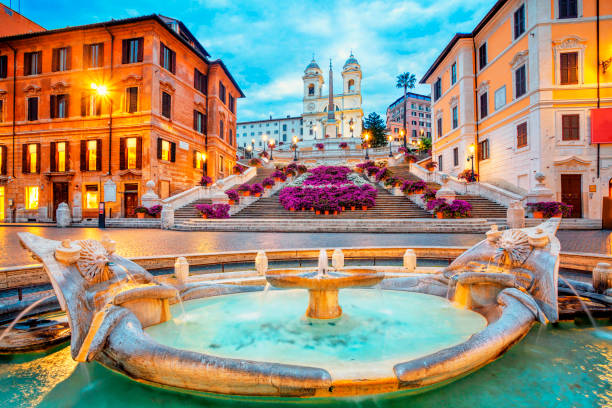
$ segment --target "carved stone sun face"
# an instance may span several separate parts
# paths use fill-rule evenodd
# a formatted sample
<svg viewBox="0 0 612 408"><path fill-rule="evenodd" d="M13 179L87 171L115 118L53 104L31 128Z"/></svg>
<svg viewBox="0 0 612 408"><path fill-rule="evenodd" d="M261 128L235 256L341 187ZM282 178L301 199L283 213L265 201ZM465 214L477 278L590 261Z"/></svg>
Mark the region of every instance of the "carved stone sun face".
<svg viewBox="0 0 612 408"><path fill-rule="evenodd" d="M495 252L494 259L498 262L511 264L513 266L521 265L527 258L530 254L531 248L528 241L528 235L524 232L520 230L508 230L503 232L497 243L497 248Z"/></svg>
<svg viewBox="0 0 612 408"><path fill-rule="evenodd" d="M99 241L91 240L85 240L77 242L81 248L79 260L77 262L77 267L82 276L90 283L98 283L110 279L110 273L108 270L107 265L109 261L109 255L106 249Z"/></svg>

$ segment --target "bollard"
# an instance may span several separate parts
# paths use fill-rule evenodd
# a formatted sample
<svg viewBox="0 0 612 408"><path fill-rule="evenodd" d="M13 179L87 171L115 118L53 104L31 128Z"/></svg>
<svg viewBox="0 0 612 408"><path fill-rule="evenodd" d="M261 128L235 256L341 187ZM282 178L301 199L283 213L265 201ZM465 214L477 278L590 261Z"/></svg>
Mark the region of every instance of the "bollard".
<svg viewBox="0 0 612 408"><path fill-rule="evenodd" d="M174 267L174 274L177 279L182 283L186 282L189 276L189 265L185 257L178 257L175 262Z"/></svg>
<svg viewBox="0 0 612 408"><path fill-rule="evenodd" d="M344 267L344 255L341 249L336 249L333 251L332 258L332 265L334 269L343 269Z"/></svg>
<svg viewBox="0 0 612 408"><path fill-rule="evenodd" d="M592 274L593 286L596 292L603 293L612 288L612 267L609 263L600 262L595 267Z"/></svg>
<svg viewBox="0 0 612 408"><path fill-rule="evenodd" d="M414 272L416 269L416 262L417 260L416 255L413 249L407 249L403 257L403 265L404 269L408 272Z"/></svg>
<svg viewBox="0 0 612 408"><path fill-rule="evenodd" d="M258 251L258 252L255 259L255 268L259 276L260 275L265 275L268 269L268 259L264 251Z"/></svg>

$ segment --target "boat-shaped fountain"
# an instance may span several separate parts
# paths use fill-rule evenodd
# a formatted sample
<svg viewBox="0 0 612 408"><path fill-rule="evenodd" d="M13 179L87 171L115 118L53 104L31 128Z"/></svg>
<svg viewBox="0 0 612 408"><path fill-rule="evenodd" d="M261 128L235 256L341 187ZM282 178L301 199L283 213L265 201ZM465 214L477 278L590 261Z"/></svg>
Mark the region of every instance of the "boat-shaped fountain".
<svg viewBox="0 0 612 408"><path fill-rule="evenodd" d="M185 391L257 397L324 398L409 391L418 392L452 381L492 361L521 339L536 321L555 322L558 318L556 294L560 246L555 234L560 220L552 219L537 227L502 231L490 230L486 238L437 273L385 274L384 268L328 268L326 255L322 255L318 270L269 270L265 278L273 287L195 283L173 285L158 280L137 264L116 255L113 241L52 241L27 233L20 233L21 242L42 262L71 327L71 357L80 362L96 361L135 380Z"/></svg>

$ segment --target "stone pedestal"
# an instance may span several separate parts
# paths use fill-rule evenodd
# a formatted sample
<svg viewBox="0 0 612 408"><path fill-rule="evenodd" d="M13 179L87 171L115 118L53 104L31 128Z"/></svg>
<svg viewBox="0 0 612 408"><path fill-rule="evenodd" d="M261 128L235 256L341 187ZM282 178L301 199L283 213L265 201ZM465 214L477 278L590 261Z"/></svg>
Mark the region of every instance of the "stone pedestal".
<svg viewBox="0 0 612 408"><path fill-rule="evenodd" d="M77 190L77 191L74 192L73 198L72 215L73 221L78 222L82 220L82 197L81 192Z"/></svg>
<svg viewBox="0 0 612 408"><path fill-rule="evenodd" d="M416 255L413 249L407 249L403 257L403 265L404 269L408 272L413 272L416 270L417 260Z"/></svg>
<svg viewBox="0 0 612 408"><path fill-rule="evenodd" d="M57 227L68 227L70 224L72 219L70 214L70 210L67 203L63 202L58 205L56 212L56 223Z"/></svg>
<svg viewBox="0 0 612 408"><path fill-rule="evenodd" d="M143 207L147 208L147 209L160 204L160 199L158 195L154 191L155 183L150 179L146 184L146 192L142 195L141 202Z"/></svg>
<svg viewBox="0 0 612 408"><path fill-rule="evenodd" d="M612 287L612 266L607 263L600 262L596 266L593 271L592 277L593 281L593 286L596 292L601 293L605 292Z"/></svg>
<svg viewBox="0 0 612 408"><path fill-rule="evenodd" d="M546 187L544 183L545 177L544 173L539 172L535 174L535 178L537 182L535 186L527 193L526 198L526 203L533 203L543 201L552 201L554 197L554 194L552 190Z"/></svg>
<svg viewBox="0 0 612 408"><path fill-rule="evenodd" d="M520 201L512 201L507 211L507 223L508 227L512 229L519 228L525 228L525 210Z"/></svg>
<svg viewBox="0 0 612 408"><path fill-rule="evenodd" d="M174 274L177 279L182 283L186 282L189 275L189 265L185 257L178 257L175 262L174 267Z"/></svg>
<svg viewBox="0 0 612 408"><path fill-rule="evenodd" d="M338 290L313 290L309 290L309 305L306 314L307 317L317 319L332 319L340 317L342 314L342 310L338 302Z"/></svg>
<svg viewBox="0 0 612 408"><path fill-rule="evenodd" d="M48 208L45 204L44 206L39 206L38 211L37 220L38 222L42 222L49 221L48 212Z"/></svg>
<svg viewBox="0 0 612 408"><path fill-rule="evenodd" d="M448 175L444 174L440 174L440 176L442 184L441 188L437 191L436 196L436 198L441 198L445 199L450 202L451 201L455 200L456 196L456 194L454 190L450 189L447 185L448 179L449 179Z"/></svg>
<svg viewBox="0 0 612 408"><path fill-rule="evenodd" d="M265 275L268 269L268 259L264 251L258 251L258 252L255 259L255 268L258 274L262 276Z"/></svg>
<svg viewBox="0 0 612 408"><path fill-rule="evenodd" d="M161 217L161 228L164 229L170 229L174 226L175 222L174 213L174 209L172 205L170 204L164 204L162 208Z"/></svg>

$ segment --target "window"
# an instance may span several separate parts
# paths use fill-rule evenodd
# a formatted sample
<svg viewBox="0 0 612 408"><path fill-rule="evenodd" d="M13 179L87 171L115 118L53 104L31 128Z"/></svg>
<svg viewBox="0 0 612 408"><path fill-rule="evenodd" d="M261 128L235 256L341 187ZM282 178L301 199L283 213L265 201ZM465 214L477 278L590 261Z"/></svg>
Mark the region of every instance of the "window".
<svg viewBox="0 0 612 408"><path fill-rule="evenodd" d="M176 53L165 45L165 44L160 42L160 66L174 74L176 70Z"/></svg>
<svg viewBox="0 0 612 408"><path fill-rule="evenodd" d="M416 138L417 136L417 130L414 130L413 128L412 133L412 138Z"/></svg>
<svg viewBox="0 0 612 408"><path fill-rule="evenodd" d="M40 172L40 162L41 158L40 145L39 143L31 143L29 144L24 144L22 154L22 172L25 174L35 174Z"/></svg>
<svg viewBox="0 0 612 408"><path fill-rule="evenodd" d="M28 210L38 209L39 201L39 186L25 186L25 209Z"/></svg>
<svg viewBox="0 0 612 408"><path fill-rule="evenodd" d="M98 208L99 198L98 185L85 185L85 209L94 210Z"/></svg>
<svg viewBox="0 0 612 408"><path fill-rule="evenodd" d="M434 101L435 101L440 98L442 94L441 79L442 78L438 78L434 84ZM414 105L413 103L413 107L414 109Z"/></svg>
<svg viewBox="0 0 612 408"><path fill-rule="evenodd" d="M527 123L526 122L519 124L517 127L517 148L521 148L527 146L528 141L527 140Z"/></svg>
<svg viewBox="0 0 612 408"><path fill-rule="evenodd" d="M51 164L51 172L66 172L68 169L68 142L51 142L51 158L50 156Z"/></svg>
<svg viewBox="0 0 612 408"><path fill-rule="evenodd" d="M58 95L50 95L50 115L51 119L60 118L68 118L68 94L60 94Z"/></svg>
<svg viewBox="0 0 612 408"><path fill-rule="evenodd" d="M484 93L480 95L480 115L481 119L482 119L488 116L488 92L484 92Z"/></svg>
<svg viewBox="0 0 612 408"><path fill-rule="evenodd" d="M489 159L489 144L488 139L486 139L478 143L478 159L479 161Z"/></svg>
<svg viewBox="0 0 612 408"><path fill-rule="evenodd" d="M24 76L34 75L39 75L42 71L42 51L38 51L36 52L30 52L24 54Z"/></svg>
<svg viewBox="0 0 612 408"><path fill-rule="evenodd" d="M482 70L487 64L487 44L485 43L480 46L478 51L479 61L479 69Z"/></svg>
<svg viewBox="0 0 612 408"><path fill-rule="evenodd" d="M438 157L438 170L441 171L443 170L443 157L444 156L440 155Z"/></svg>
<svg viewBox="0 0 612 408"><path fill-rule="evenodd" d="M84 45L84 64L85 68L97 68L103 66L103 55L104 50L103 43L92 44Z"/></svg>
<svg viewBox="0 0 612 408"><path fill-rule="evenodd" d="M495 91L494 97L495 99L495 110L497 110L504 106L506 103L506 89L505 85Z"/></svg>
<svg viewBox="0 0 612 408"><path fill-rule="evenodd" d="M223 120L220 120L219 123L219 138L224 139L224 124Z"/></svg>
<svg viewBox="0 0 612 408"><path fill-rule="evenodd" d="M235 98L232 96L234 95L229 94L228 97L229 102L229 106L228 106L230 111L234 113L235 113Z"/></svg>
<svg viewBox="0 0 612 408"><path fill-rule="evenodd" d="M0 175L7 175L7 168L8 154L8 150L7 146L0 146ZM0 217L0 220L2 220L2 217Z"/></svg>
<svg viewBox="0 0 612 408"><path fill-rule="evenodd" d="M0 57L0 78L7 78L8 74L8 57L7 55L3 55L1 56ZM4 218L0 218L0 220L2 219Z"/></svg>
<svg viewBox="0 0 612 408"><path fill-rule="evenodd" d="M81 140L80 165L81 171L101 171L101 167L102 142L99 138L94 140Z"/></svg>
<svg viewBox="0 0 612 408"><path fill-rule="evenodd" d="M101 107L102 97L98 95L94 92L84 92L81 96L81 116L99 116L101 113Z"/></svg>
<svg viewBox="0 0 612 408"><path fill-rule="evenodd" d="M194 72L194 85L195 89L201 92L206 95L207 93L207 76L202 73L197 69L195 69Z"/></svg>
<svg viewBox="0 0 612 408"><path fill-rule="evenodd" d="M559 14L558 12L559 19L576 18L578 17L578 0L558 0L559 10Z"/></svg>
<svg viewBox="0 0 612 408"><path fill-rule="evenodd" d="M562 140L566 141L575 140L579 140L579 114L572 114L570 115L562 115Z"/></svg>
<svg viewBox="0 0 612 408"><path fill-rule="evenodd" d="M522 35L525 31L525 6L523 3L514 13L514 39L516 39Z"/></svg>
<svg viewBox="0 0 612 408"><path fill-rule="evenodd" d="M194 117L194 123L193 127L198 133L205 134L206 132L206 116L202 113L196 110L193 111Z"/></svg>
<svg viewBox="0 0 612 408"><path fill-rule="evenodd" d="M226 89L225 87L221 81L219 81L219 99L224 103L226 103Z"/></svg>
<svg viewBox="0 0 612 408"><path fill-rule="evenodd" d="M308 87L308 95L310 96L314 96L315 94L315 88L313 84L310 84Z"/></svg>
<svg viewBox="0 0 612 408"><path fill-rule="evenodd" d="M1 220L3 222L5 219L4 199L5 200L4 186L0 186L0 222Z"/></svg>
<svg viewBox="0 0 612 408"><path fill-rule="evenodd" d="M160 160L175 162L176 158L176 143L167 141L158 137L157 144L157 158Z"/></svg>
<svg viewBox="0 0 612 408"><path fill-rule="evenodd" d="M527 90L526 75L526 67L527 66L523 65L515 71L515 98L517 99L525 94Z"/></svg>
<svg viewBox="0 0 612 408"><path fill-rule="evenodd" d="M451 85L455 84L457 80L457 67L456 63L453 63L451 67Z"/></svg>
<svg viewBox="0 0 612 408"><path fill-rule="evenodd" d="M171 98L172 100L171 95L165 92L162 92L162 109L161 113L163 117L165 117L169 119L171 119L171 104L172 106Z"/></svg>
<svg viewBox="0 0 612 408"><path fill-rule="evenodd" d="M27 100L28 109L27 116L27 120L30 121L34 121L38 120L38 97L29 97Z"/></svg>
<svg viewBox="0 0 612 408"><path fill-rule="evenodd" d="M459 151L458 147L455 147L453 150L453 162L455 167L459 165Z"/></svg>
<svg viewBox="0 0 612 408"><path fill-rule="evenodd" d="M437 119L437 134L438 138L441 138L442 136L442 119L441 117Z"/></svg>
<svg viewBox="0 0 612 408"><path fill-rule="evenodd" d="M127 114L128 113L134 113L138 111L138 87L128 87L126 90L126 101L125 105Z"/></svg>
<svg viewBox="0 0 612 408"><path fill-rule="evenodd" d="M194 168L198 169L202 169L204 168L204 164L205 156L204 154L198 151L194 151Z"/></svg>
<svg viewBox="0 0 612 408"><path fill-rule="evenodd" d="M220 173L224 173L224 157L221 155L219 155L219 171Z"/></svg>
<svg viewBox="0 0 612 408"><path fill-rule="evenodd" d="M560 83L563 85L574 84L578 84L578 67L577 63L578 57L578 52L568 52L564 53L560 53Z"/></svg>
<svg viewBox="0 0 612 408"><path fill-rule="evenodd" d="M141 137L131 137L127 138L120 138L120 156L119 160L120 164L120 170L134 169L138 169L142 168L142 141Z"/></svg>
<svg viewBox="0 0 612 408"><path fill-rule="evenodd" d="M62 48L56 48L52 50L52 72L65 71L70 70L71 62L71 47L64 47Z"/></svg>
<svg viewBox="0 0 612 408"><path fill-rule="evenodd" d="M233 131L230 127L230 129L228 129L228 140L230 145L233 145Z"/></svg>
<svg viewBox="0 0 612 408"><path fill-rule="evenodd" d="M351 78L348 82L348 90L349 92L353 92L355 89L355 81L352 79Z"/></svg>
<svg viewBox="0 0 612 408"><path fill-rule="evenodd" d="M452 109L452 125L453 129L456 129L458 126L458 107L456 106L455 105Z"/></svg>
<svg viewBox="0 0 612 408"><path fill-rule="evenodd" d="M127 39L122 40L122 64L128 64L135 63L143 61L143 50L144 40L141 36L141 38L137 38Z"/></svg>

